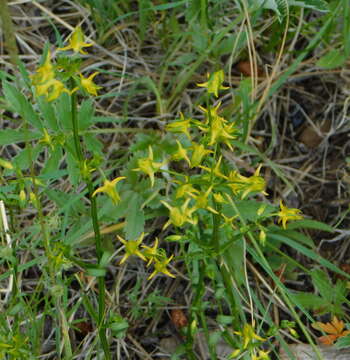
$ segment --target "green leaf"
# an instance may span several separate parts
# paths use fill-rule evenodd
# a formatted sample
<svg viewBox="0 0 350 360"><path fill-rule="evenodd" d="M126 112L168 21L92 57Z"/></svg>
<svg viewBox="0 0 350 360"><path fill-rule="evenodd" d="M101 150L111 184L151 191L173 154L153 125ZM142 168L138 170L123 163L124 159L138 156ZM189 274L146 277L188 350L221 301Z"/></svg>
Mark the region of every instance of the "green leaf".
<svg viewBox="0 0 350 360"><path fill-rule="evenodd" d="M110 123L121 123L125 121L125 118L121 117L116 117L98 116L93 116L92 119L93 123L105 122Z"/></svg>
<svg viewBox="0 0 350 360"><path fill-rule="evenodd" d="M317 61L316 66L320 67L324 69L331 69L341 67L345 64L346 60L346 56L345 55L342 51L338 50L332 50L322 57Z"/></svg>
<svg viewBox="0 0 350 360"><path fill-rule="evenodd" d="M91 99L87 99L89 100L84 100L79 110L78 115L78 121L79 129L80 131L88 129L93 122L94 109L93 102Z"/></svg>
<svg viewBox="0 0 350 360"><path fill-rule="evenodd" d="M178 57L173 61L169 63L169 65L174 66L183 66L188 65L188 64L193 62L196 58L196 55L192 53L188 53L181 55Z"/></svg>
<svg viewBox="0 0 350 360"><path fill-rule="evenodd" d="M42 146L35 146L35 147L31 149L27 147L20 151L12 160L16 167L20 168L21 170L28 169L30 168L33 163L35 163L39 155L42 150Z"/></svg>
<svg viewBox="0 0 350 360"><path fill-rule="evenodd" d="M77 162L75 158L72 154L71 152L67 152L66 157L68 172L70 181L73 186L77 186L79 184L80 174L80 170L78 166Z"/></svg>
<svg viewBox="0 0 350 360"><path fill-rule="evenodd" d="M142 42L143 41L148 27L154 16L153 17L154 12L153 5L152 1L148 0L139 0L139 19L138 28L140 32L140 37Z"/></svg>
<svg viewBox="0 0 350 360"><path fill-rule="evenodd" d="M129 200L128 208L127 209L126 218L125 235L127 240L135 240L144 230L145 219L143 210L141 210L141 207L143 200L138 194L134 192Z"/></svg>
<svg viewBox="0 0 350 360"><path fill-rule="evenodd" d="M302 292L301 292L294 294L290 294L291 299L297 304L299 304L303 307L307 309L318 309L326 306L329 305L329 302L317 295L310 293Z"/></svg>
<svg viewBox="0 0 350 360"><path fill-rule="evenodd" d="M22 118L30 123L34 128L40 129L43 127L37 114L34 110L31 104L22 93L18 91L16 87L9 83L5 81L3 84L3 91L6 99L12 108L13 111L19 113Z"/></svg>
<svg viewBox="0 0 350 360"><path fill-rule="evenodd" d="M55 174L59 171L59 164L62 159L62 150L61 146L57 146L50 152L50 157L46 162L41 172L41 175L49 175L47 176L53 175L55 178ZM61 176L63 175L62 173Z"/></svg>
<svg viewBox="0 0 350 360"><path fill-rule="evenodd" d="M20 312L20 311L24 310L23 304L20 302L16 304L11 308L9 309L8 314L10 316L14 316Z"/></svg>
<svg viewBox="0 0 350 360"><path fill-rule="evenodd" d="M207 34L203 33L203 32L199 24L195 23L194 25L193 23L193 29L191 33L191 34L193 41L193 45L195 49L198 53L203 53L208 47L208 42L209 38Z"/></svg>
<svg viewBox="0 0 350 360"><path fill-rule="evenodd" d="M335 346L336 348L341 349L342 349L350 347L350 335L348 335L346 336L341 337L336 341Z"/></svg>
<svg viewBox="0 0 350 360"><path fill-rule="evenodd" d="M329 11L329 7L327 2L323 0L310 0L298 1L290 0L288 1L290 6L296 6L300 7L307 8L323 12L325 12Z"/></svg>
<svg viewBox="0 0 350 360"><path fill-rule="evenodd" d="M317 289L322 297L330 301L333 297L334 290L332 285L330 282L326 273L320 269L314 269L310 271L310 273L311 277L314 284Z"/></svg>
<svg viewBox="0 0 350 360"><path fill-rule="evenodd" d="M114 336L120 339L124 337L129 326L128 321L118 314L112 314L110 318L108 326L111 330Z"/></svg>
<svg viewBox="0 0 350 360"><path fill-rule="evenodd" d="M237 200L235 203L237 207L239 214L244 220L254 222L256 221L261 217L258 215L258 211L261 207L263 203L253 200ZM237 215L231 205L225 205L223 208L226 216L230 216ZM264 216L268 216L270 214L275 211L275 207L271 205L266 203L266 207L263 213Z"/></svg>
<svg viewBox="0 0 350 360"><path fill-rule="evenodd" d="M8 129L4 129L6 130L1 130L0 135L0 144L1 146L10 145L16 143L23 142L40 139L43 135L39 132L33 132L28 130L22 129L18 130Z"/></svg>
<svg viewBox="0 0 350 360"><path fill-rule="evenodd" d="M350 15L349 17L350 9L350 2L347 0L342 0L343 6L343 10L342 8L343 14L343 40L344 50L346 57L350 56L350 39L349 35L350 31Z"/></svg>
<svg viewBox="0 0 350 360"><path fill-rule="evenodd" d="M84 204L81 200L83 194L74 194L48 188L45 193L52 202L54 202L63 214L67 214L69 215L73 213L76 214L83 214L85 209ZM91 226L88 222L86 226Z"/></svg>
<svg viewBox="0 0 350 360"><path fill-rule="evenodd" d="M244 246L244 241L243 237L241 237L233 242L230 246L223 254L223 256L231 274L236 281L239 286L245 284L244 261L245 257Z"/></svg>
<svg viewBox="0 0 350 360"><path fill-rule="evenodd" d="M303 220L299 220L288 224L288 230L301 229L306 228L319 230L333 233L334 229L330 226L324 223L314 220L305 219Z"/></svg>
<svg viewBox="0 0 350 360"><path fill-rule="evenodd" d="M59 125L61 129L72 131L72 126L71 105L71 100L69 95L65 93L63 93L58 99L56 103L56 112Z"/></svg>
<svg viewBox="0 0 350 360"><path fill-rule="evenodd" d="M306 245L311 248L316 248L312 239L306 235L300 232L293 230L289 228L285 230L282 228L275 225L273 225L266 228L268 229L267 233L267 237L271 234L280 234L283 236L285 236L305 245Z"/></svg>
<svg viewBox="0 0 350 360"><path fill-rule="evenodd" d="M106 269L102 268L88 268L86 269L87 275L95 277L104 277L106 274Z"/></svg>
<svg viewBox="0 0 350 360"><path fill-rule="evenodd" d="M87 150L93 153L94 154L98 154L103 157L103 153L102 148L103 150L103 145L94 134L86 133L85 133L84 137L85 143Z"/></svg>
<svg viewBox="0 0 350 360"><path fill-rule="evenodd" d="M43 116L42 116L44 120L42 124L44 128L53 130L55 132L59 130L59 129L55 112L53 105L42 97L38 97L37 100L40 109Z"/></svg>
<svg viewBox="0 0 350 360"><path fill-rule="evenodd" d="M229 325L233 323L234 319L234 317L229 315L218 315L216 318L217 322L222 325Z"/></svg>
<svg viewBox="0 0 350 360"><path fill-rule="evenodd" d="M254 0L253 3L257 8L262 8L271 10L275 12L278 17L280 21L287 15L288 11L288 0Z"/></svg>
<svg viewBox="0 0 350 360"><path fill-rule="evenodd" d="M108 265L111 257L111 253L108 251L104 251L102 256L100 260L99 267L102 268L106 268Z"/></svg>
<svg viewBox="0 0 350 360"><path fill-rule="evenodd" d="M342 275L348 279L350 279L350 276L335 265L322 257L314 251L307 248L300 244L296 242L292 239L288 237L278 234L271 234L270 232L269 237L272 237L271 238L284 243L297 251L322 265L332 271Z"/></svg>

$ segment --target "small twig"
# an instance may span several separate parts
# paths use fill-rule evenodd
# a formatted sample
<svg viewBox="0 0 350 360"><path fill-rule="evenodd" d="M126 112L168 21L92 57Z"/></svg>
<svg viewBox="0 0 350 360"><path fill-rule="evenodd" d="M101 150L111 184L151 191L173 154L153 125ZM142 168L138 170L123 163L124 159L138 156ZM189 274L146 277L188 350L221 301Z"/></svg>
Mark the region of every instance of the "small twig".
<svg viewBox="0 0 350 360"><path fill-rule="evenodd" d="M9 228L6 214L4 202L0 199L0 209L1 219L5 236L6 242L9 248L12 248L12 242L11 238L9 234ZM11 273L9 277L9 281L8 286L7 288L4 302L6 303L12 291L13 287L13 274Z"/></svg>

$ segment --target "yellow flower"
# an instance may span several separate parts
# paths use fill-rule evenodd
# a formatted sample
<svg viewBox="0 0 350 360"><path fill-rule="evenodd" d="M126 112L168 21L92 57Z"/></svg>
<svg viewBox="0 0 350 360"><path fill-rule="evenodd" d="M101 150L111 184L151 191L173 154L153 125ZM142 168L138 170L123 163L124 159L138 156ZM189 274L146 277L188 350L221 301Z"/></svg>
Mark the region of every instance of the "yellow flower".
<svg viewBox="0 0 350 360"><path fill-rule="evenodd" d="M22 208L24 208L26 203L27 197L26 193L24 189L21 189L19 193L19 206Z"/></svg>
<svg viewBox="0 0 350 360"><path fill-rule="evenodd" d="M282 222L282 225L285 230L287 221L294 220L299 220L303 219L303 216L299 214L301 214L301 210L294 208L289 208L283 205L282 199L280 202L280 210L277 215L279 216L279 218L278 223Z"/></svg>
<svg viewBox="0 0 350 360"><path fill-rule="evenodd" d="M170 277L175 278L175 275L174 275L168 271L167 266L174 256L173 254L170 258L160 261L156 260L154 264L154 270L150 276L149 275L148 280L152 279L157 273L162 273Z"/></svg>
<svg viewBox="0 0 350 360"><path fill-rule="evenodd" d="M200 87L204 87L207 88L209 94L213 93L215 97L218 97L218 94L219 90L224 90L229 88L222 85L222 84L224 80L224 73L223 69L218 71L211 74L207 74L208 81L203 83L197 84L196 85Z"/></svg>
<svg viewBox="0 0 350 360"><path fill-rule="evenodd" d="M144 173L150 177L151 185L152 188L154 185L154 175L161 167L165 165L165 162L159 163L153 161L153 151L151 146L149 146L149 154L148 158L146 158L138 159L138 168L133 169L133 171L140 171Z"/></svg>
<svg viewBox="0 0 350 360"><path fill-rule="evenodd" d="M222 158L222 156L220 156L218 161L216 163L214 168L212 170L211 168L200 165L199 167L211 173L216 176L216 177L226 179L227 181L227 176L224 175L220 170Z"/></svg>
<svg viewBox="0 0 350 360"><path fill-rule="evenodd" d="M185 118L183 114L183 113L180 112L180 119L166 125L166 130L177 133L184 133L189 139L191 138L190 135L189 130L190 126L191 118Z"/></svg>
<svg viewBox="0 0 350 360"><path fill-rule="evenodd" d="M228 121L224 119L225 118L219 116L218 113L218 109L220 108L221 104L221 102L219 102L216 107L209 106L209 109L204 108L203 106L199 106L199 109L203 112L205 113L205 120L204 125L208 125L207 124L214 119L219 118L219 121L224 123ZM202 126L201 129L201 130L205 130L208 129Z"/></svg>
<svg viewBox="0 0 350 360"><path fill-rule="evenodd" d="M14 168L14 166L8 161L0 158L0 166L1 166L6 169L11 170L15 169Z"/></svg>
<svg viewBox="0 0 350 360"><path fill-rule="evenodd" d="M186 176L186 182L184 183L179 182L181 181L174 180L175 182L179 184L179 185L176 190L176 195L175 197L176 199L184 197L185 195L189 195L193 197L195 196L195 193L199 194L199 191L193 187L194 186L190 183L189 182L189 177Z"/></svg>
<svg viewBox="0 0 350 360"><path fill-rule="evenodd" d="M157 237L156 238L153 247L145 246L147 245L142 245L142 249L143 247L145 249L144 253L145 257L149 260L147 264L148 267L153 261L156 261L159 255L158 244L159 241Z"/></svg>
<svg viewBox="0 0 350 360"><path fill-rule="evenodd" d="M43 136L39 141L39 143L42 143L47 145L52 149L54 149L54 145L53 144L52 139L47 130L44 127L43 131L44 135Z"/></svg>
<svg viewBox="0 0 350 360"><path fill-rule="evenodd" d="M208 145L212 146L218 143L225 143L232 151L233 149L229 141L237 138L238 130L235 125L235 122L228 125L226 119L218 115L218 110L221 104L221 102L215 107L209 107L209 109L199 106L200 110L202 110L206 115L206 120L204 126L199 126L200 129L208 134L210 139Z"/></svg>
<svg viewBox="0 0 350 360"><path fill-rule="evenodd" d="M92 196L94 196L98 193L103 192L107 194L112 200L114 204L118 204L120 201L120 197L115 187L118 182L126 178L124 177L118 177L111 181L107 180L104 181L104 185L95 190Z"/></svg>
<svg viewBox="0 0 350 360"><path fill-rule="evenodd" d="M120 242L121 241L125 246L125 253L119 264L123 264L131 255L135 255L141 258L142 260L147 261L146 257L145 257L139 249L139 247L143 240L145 234L143 232L137 240L131 240L127 241L118 235L117 236Z"/></svg>
<svg viewBox="0 0 350 360"><path fill-rule="evenodd" d="M248 345L252 343L253 343L254 339L258 340L259 341L263 341L267 340L257 335L254 331L254 323L253 326L247 323L246 323L243 328L243 331L234 331L234 334L238 335L243 338L243 348L244 350L247 349Z"/></svg>
<svg viewBox="0 0 350 360"><path fill-rule="evenodd" d="M191 165L190 160L187 155L187 150L184 148L183 148L181 143L177 140L176 141L178 145L178 150L172 155L172 159L176 161L184 160L190 165Z"/></svg>
<svg viewBox="0 0 350 360"><path fill-rule="evenodd" d="M101 89L103 87L98 86L93 82L93 78L99 73L97 72L95 72L92 74L87 78L83 77L83 75L82 74L78 74L80 75L80 81L82 86L88 93L92 95L97 96L97 90Z"/></svg>
<svg viewBox="0 0 350 360"><path fill-rule="evenodd" d="M266 183L263 177L260 176L260 170L262 166L261 164L256 170L253 176L247 177L241 175L236 171L232 171L227 179L231 182L229 185L234 193L241 193L241 199L243 199L250 193L255 192L259 192L265 195L269 195L265 191Z"/></svg>
<svg viewBox="0 0 350 360"><path fill-rule="evenodd" d="M233 225L233 221L239 216L237 215L230 217L225 216L222 212L221 215L223 217L224 221L222 225L220 226L222 227L226 225L232 226L234 228L236 227Z"/></svg>
<svg viewBox="0 0 350 360"><path fill-rule="evenodd" d="M241 352L241 350L240 349L236 349L231 353L230 358L234 358L238 356Z"/></svg>
<svg viewBox="0 0 350 360"><path fill-rule="evenodd" d="M88 47L92 46L92 44L84 42L84 35L81 29L81 27L76 27L70 38L69 43L70 44L62 48L58 48L57 50L62 51L72 50L76 53L86 54L88 53L82 50L84 47Z"/></svg>
<svg viewBox="0 0 350 360"><path fill-rule="evenodd" d="M32 192L30 192L29 195L30 202L32 203L34 207L38 209L40 206L40 202L37 196Z"/></svg>
<svg viewBox="0 0 350 360"><path fill-rule="evenodd" d="M238 131L234 123L227 125L223 122L221 117L217 117L212 120L212 121L209 132L210 140L208 144L209 145L211 146L217 143L224 143L229 147L232 152L233 148L229 140L233 140L237 138L237 135Z"/></svg>
<svg viewBox="0 0 350 360"><path fill-rule="evenodd" d="M52 101L56 99L64 92L71 94L71 92L66 88L62 82L54 78L51 79L41 84L36 85L36 95L38 96L45 95L47 99L48 102Z"/></svg>
<svg viewBox="0 0 350 360"><path fill-rule="evenodd" d="M54 66L51 62L50 57L51 55L49 50L48 52L45 61L43 65L38 67L35 74L31 76L32 84L35 88L36 95L38 96L45 95L48 101L52 101L56 99L64 92L70 93L68 89L66 89L63 83L55 78Z"/></svg>
<svg viewBox="0 0 350 360"><path fill-rule="evenodd" d="M213 196L216 203L223 204L228 204L227 200L225 200L221 193L213 193Z"/></svg>
<svg viewBox="0 0 350 360"><path fill-rule="evenodd" d="M52 79L55 77L54 68L51 62L51 56L50 49L48 52L44 63L36 69L36 74L30 76L33 85L36 86Z"/></svg>
<svg viewBox="0 0 350 360"><path fill-rule="evenodd" d="M192 152L191 162L190 164L191 168L199 166L201 164L203 157L204 157L208 154L213 152L212 150L208 150L201 144L193 143L192 146L193 154Z"/></svg>
<svg viewBox="0 0 350 360"><path fill-rule="evenodd" d="M210 211L215 214L219 214L217 211L210 206L208 204L208 197L212 190L213 186L210 186L205 193L201 192L199 195L195 195L194 197L196 201L195 206L194 204L194 209L206 209Z"/></svg>
<svg viewBox="0 0 350 360"><path fill-rule="evenodd" d="M251 360L268 360L271 358L268 356L269 352L270 351L267 351L259 350L258 355L253 354Z"/></svg>
<svg viewBox="0 0 350 360"><path fill-rule="evenodd" d="M265 246L266 242L266 233L264 229L262 228L261 227L259 234L259 241L263 247Z"/></svg>
<svg viewBox="0 0 350 360"><path fill-rule="evenodd" d="M85 159L81 165L80 168L81 174L83 179L89 179L90 177L90 173L91 173L97 169L91 167L91 163L87 160Z"/></svg>
<svg viewBox="0 0 350 360"><path fill-rule="evenodd" d="M188 207L189 203L191 199L187 199L184 204L180 207L173 207L165 202L166 201L162 201L160 202L169 209L170 213L168 222L164 225L163 230L167 227L171 224L172 224L177 227L181 227L182 226L187 222L192 223L190 224L196 225L197 221L196 219L192 218L192 214L195 210L194 208L190 209Z"/></svg>

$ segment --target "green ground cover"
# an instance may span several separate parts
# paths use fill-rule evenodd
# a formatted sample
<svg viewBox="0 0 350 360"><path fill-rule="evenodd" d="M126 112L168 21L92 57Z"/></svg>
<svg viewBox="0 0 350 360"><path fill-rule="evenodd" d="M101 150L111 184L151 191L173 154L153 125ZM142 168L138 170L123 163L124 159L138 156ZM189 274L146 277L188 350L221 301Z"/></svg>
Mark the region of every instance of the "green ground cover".
<svg viewBox="0 0 350 360"><path fill-rule="evenodd" d="M282 359L282 353L295 360L290 344L309 344L317 359L325 358L319 343L345 351L350 344L348 243L349 207L349 102L350 6L348 0L236 0L149 0L1 1L1 53L0 210L1 214L0 275L0 359Z"/></svg>

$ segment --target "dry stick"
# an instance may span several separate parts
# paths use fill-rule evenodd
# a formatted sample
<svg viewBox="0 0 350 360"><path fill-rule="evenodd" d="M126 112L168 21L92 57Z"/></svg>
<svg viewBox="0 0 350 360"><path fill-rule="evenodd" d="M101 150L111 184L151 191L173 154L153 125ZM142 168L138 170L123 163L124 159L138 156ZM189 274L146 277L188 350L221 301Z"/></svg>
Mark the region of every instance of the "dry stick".
<svg viewBox="0 0 350 360"><path fill-rule="evenodd" d="M262 108L267 98L268 98L270 89L272 85L273 80L276 78L278 70L280 69L282 56L284 51L288 32L289 22L289 9L287 6L286 24L282 39L282 40L279 52L275 63L273 67L271 75L267 77L267 84L260 100L258 104L258 106L256 110L255 115L252 121L252 127L253 127Z"/></svg>
<svg viewBox="0 0 350 360"><path fill-rule="evenodd" d="M153 360L152 358L142 346L132 335L128 334L127 337L134 345L142 354L144 356L143 359L152 360Z"/></svg>
<svg viewBox="0 0 350 360"><path fill-rule="evenodd" d="M18 50L16 42L15 33L15 29L12 20L8 5L8 0L0 0L0 18L2 23L2 27L4 35L4 39L5 47L7 51L10 56L10 61L12 65L16 68L18 64Z"/></svg>
<svg viewBox="0 0 350 360"><path fill-rule="evenodd" d="M9 228L6 213L4 202L0 199L0 210L2 225L5 235L7 246L12 249L12 243L11 238L9 234ZM12 273L9 277L9 280L8 287L5 291L6 293L4 302L7 303L9 297L12 291L13 287L14 277Z"/></svg>
<svg viewBox="0 0 350 360"><path fill-rule="evenodd" d="M252 90L251 97L251 101L255 100L257 90L258 82L258 74L257 57L255 48L254 43L254 36L250 20L250 15L247 6L246 1L243 1L243 4L244 12L247 24L247 38L248 38L247 42L249 57L251 73Z"/></svg>

